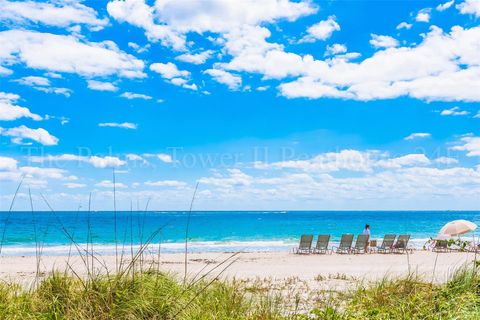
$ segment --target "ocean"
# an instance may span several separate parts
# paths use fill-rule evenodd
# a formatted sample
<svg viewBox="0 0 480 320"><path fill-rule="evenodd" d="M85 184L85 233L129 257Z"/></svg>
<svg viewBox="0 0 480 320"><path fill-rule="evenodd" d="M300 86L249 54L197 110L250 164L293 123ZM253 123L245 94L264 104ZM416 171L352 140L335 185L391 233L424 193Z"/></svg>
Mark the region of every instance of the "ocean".
<svg viewBox="0 0 480 320"><path fill-rule="evenodd" d="M480 212L476 211L200 211L190 213L189 234L189 252L264 251L281 251L290 250L296 245L301 234L331 234L333 243L338 241L342 233L361 233L366 223L371 224L371 238L381 239L385 233L408 234L412 235L412 246L421 247L430 237L434 237L445 223L457 219L464 219L480 223ZM158 234L151 242L151 247L160 248L161 252L184 252L185 231L189 214L183 211L172 212L155 211L141 212L129 212L31 212L0 212L0 237L4 239L1 255L35 255L36 243L41 244L44 255L65 255L70 249L70 236L79 244L93 243L95 251L100 254L115 254L115 248L127 250L147 241L150 236L158 230ZM115 247L115 224L117 245Z"/></svg>

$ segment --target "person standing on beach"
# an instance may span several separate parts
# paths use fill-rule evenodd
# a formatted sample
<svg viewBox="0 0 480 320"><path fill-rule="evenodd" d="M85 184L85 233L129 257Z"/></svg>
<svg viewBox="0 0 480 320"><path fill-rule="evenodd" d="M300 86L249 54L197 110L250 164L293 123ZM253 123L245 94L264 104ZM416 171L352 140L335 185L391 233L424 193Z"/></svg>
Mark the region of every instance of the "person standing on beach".
<svg viewBox="0 0 480 320"><path fill-rule="evenodd" d="M367 235L368 236L368 240L365 245L365 252L368 252L370 240L370 225L368 224L366 224L364 229L363 231L363 235Z"/></svg>
<svg viewBox="0 0 480 320"><path fill-rule="evenodd" d="M369 224L366 224L364 229L363 231L363 235L367 235L370 236L370 228Z"/></svg>

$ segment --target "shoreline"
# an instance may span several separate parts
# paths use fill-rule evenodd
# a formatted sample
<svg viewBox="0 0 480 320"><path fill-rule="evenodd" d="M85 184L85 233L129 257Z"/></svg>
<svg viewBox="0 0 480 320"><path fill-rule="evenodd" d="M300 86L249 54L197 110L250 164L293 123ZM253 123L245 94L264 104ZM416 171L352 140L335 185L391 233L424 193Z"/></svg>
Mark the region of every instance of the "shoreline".
<svg viewBox="0 0 480 320"><path fill-rule="evenodd" d="M355 283L378 281L386 277L397 278L413 273L418 275L426 280L441 283L446 282L455 270L469 264L474 260L475 254L455 252L449 253L434 253L429 251L417 250L412 254L357 254L298 255L287 252L242 252L227 260L234 254L230 252L215 253L209 252L188 254L188 273L189 277L198 276L204 276L215 277L228 263L233 262L229 267L219 274L218 278L230 280L254 281L260 279L272 281L286 281L290 279L297 279L311 286L325 285L331 288L339 287L341 291ZM36 256L1 256L0 261L0 280L28 285L34 281L37 268ZM144 269L150 267L179 276L184 274L184 254L176 253L162 253L159 261L157 254L145 254ZM68 256L42 256L40 265L41 279L51 274L53 270L62 271L69 270L67 264ZM99 261L94 261L94 269L101 274L105 273L105 266L111 271L116 269L116 257L112 255L96 256ZM78 256L72 256L69 261L72 269L80 276L87 276L88 272L82 259ZM129 263L130 255L124 255L123 260L125 264Z"/></svg>
<svg viewBox="0 0 480 320"><path fill-rule="evenodd" d="M189 252L194 253L210 253L233 252L291 252L294 248L298 247L298 239L289 239L283 239L241 240L209 240L189 241L188 246ZM34 243L26 244L5 244L2 249L2 256L35 256L36 247ZM150 244L148 250L154 252L158 252L159 245L163 253L168 254L183 254L185 250L185 241L154 243ZM70 250L71 244L43 244L43 253L47 256L67 256ZM115 245L111 243L93 243L93 244L96 253L106 255L115 255ZM409 247L416 250L422 250L424 245L431 238L412 238L409 242ZM119 250L123 247L126 253L130 253L131 243L118 243ZM329 247L337 247L339 243L340 238L330 241ZM77 243L80 248L87 248L87 243ZM140 244L134 243L133 245L134 251L138 250ZM379 244L382 240L382 237L373 237ZM74 246L71 254L76 254ZM312 247L316 244L312 242ZM92 245L90 242L88 246Z"/></svg>

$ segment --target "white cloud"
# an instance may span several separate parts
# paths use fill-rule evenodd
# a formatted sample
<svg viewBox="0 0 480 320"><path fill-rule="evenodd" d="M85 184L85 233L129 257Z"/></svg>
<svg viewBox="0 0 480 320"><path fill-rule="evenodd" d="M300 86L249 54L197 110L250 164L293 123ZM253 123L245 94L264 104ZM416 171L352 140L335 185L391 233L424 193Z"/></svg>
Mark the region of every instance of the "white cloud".
<svg viewBox="0 0 480 320"><path fill-rule="evenodd" d="M34 129L29 128L24 125L20 125L22 126L11 128L4 128L0 127L0 135L10 137L12 142L16 144L25 144L24 140L32 140L46 146L57 145L59 140L59 139L52 135L46 130L42 128Z"/></svg>
<svg viewBox="0 0 480 320"><path fill-rule="evenodd" d="M192 90L198 90L196 84L189 84L190 78L190 72L185 70L179 70L176 65L171 62L166 63L154 63L150 65L150 70L160 74L163 78L168 80L171 84Z"/></svg>
<svg viewBox="0 0 480 320"><path fill-rule="evenodd" d="M396 47L399 45L398 41L394 38L390 36L382 35L371 34L372 39L370 40L370 44L375 48L387 48Z"/></svg>
<svg viewBox="0 0 480 320"><path fill-rule="evenodd" d="M112 41L96 42L89 42L81 40L73 36L60 35L22 30L9 30L0 32L0 64L12 64L23 63L30 68L59 72L74 73L87 77L116 75L129 78L141 78L145 76L143 72L144 65L143 61L123 52Z"/></svg>
<svg viewBox="0 0 480 320"><path fill-rule="evenodd" d="M135 154L131 154L133 153L129 154L126 154L126 158L130 161L145 161L145 159L139 155Z"/></svg>
<svg viewBox="0 0 480 320"><path fill-rule="evenodd" d="M53 165L58 165L57 162L70 161L70 162L87 163L97 168L117 167L125 165L126 163L125 161L118 158L119 157L107 156L103 157L97 156L85 156L69 154L61 154L63 155L32 156L28 159L33 162L43 163L47 162Z"/></svg>
<svg viewBox="0 0 480 320"><path fill-rule="evenodd" d="M98 30L104 27L108 24L108 19L99 19L95 10L76 1L56 2L13 1L0 0L0 6L2 9L0 12L0 21L9 21L15 23L31 23L36 24L38 23L50 26L61 27L67 27L76 24L82 24L86 25L93 30Z"/></svg>
<svg viewBox="0 0 480 320"><path fill-rule="evenodd" d="M103 91L107 91L114 92L118 90L118 86L117 88L113 83L109 82L100 81L94 80L87 80L88 88L92 90Z"/></svg>
<svg viewBox="0 0 480 320"><path fill-rule="evenodd" d="M432 162L423 154L410 154L403 156L389 159L385 160L379 160L375 165L382 168L394 169L398 169L403 167L414 166L421 166L428 165Z"/></svg>
<svg viewBox="0 0 480 320"><path fill-rule="evenodd" d="M325 56L335 55L340 53L344 53L347 52L347 48L346 45L336 43L332 45L327 45L326 49Z"/></svg>
<svg viewBox="0 0 480 320"><path fill-rule="evenodd" d="M119 123L115 123L110 122L106 123L99 123L98 125L101 127L115 127L127 129L137 129L138 125L134 123L127 122Z"/></svg>
<svg viewBox="0 0 480 320"><path fill-rule="evenodd" d="M211 185L223 188L228 188L226 189L250 186L254 182L254 178L246 174L238 169L228 169L229 176L225 177L206 177L199 179L199 183L203 185Z"/></svg>
<svg viewBox="0 0 480 320"><path fill-rule="evenodd" d="M462 145L456 146L452 148L453 150L466 151L468 157L479 156L480 156L480 137L470 136L466 137L461 138L460 143L464 143Z"/></svg>
<svg viewBox="0 0 480 320"><path fill-rule="evenodd" d="M344 170L363 172L368 172L372 170L373 163L370 154L361 152L356 150L343 150L337 153L333 152L320 154L308 160L290 160L271 163L254 163L255 168L260 169L274 168L275 169L297 169L305 171L326 172L332 172Z"/></svg>
<svg viewBox="0 0 480 320"><path fill-rule="evenodd" d="M430 133L425 133L422 132L418 133L413 133L403 139L406 140L412 140L426 138L432 137Z"/></svg>
<svg viewBox="0 0 480 320"><path fill-rule="evenodd" d="M413 25L406 22L401 22L401 23L397 25L396 29L398 30L403 29L407 29L407 30L411 28L412 26Z"/></svg>
<svg viewBox="0 0 480 320"><path fill-rule="evenodd" d="M48 78L36 76L27 76L21 78L14 81L22 85L28 86L36 90L41 91L46 93L50 93L61 94L69 98L73 90L66 88L51 87L50 81Z"/></svg>
<svg viewBox="0 0 480 320"><path fill-rule="evenodd" d="M430 21L431 15L430 16L431 9L427 8L419 11L416 16L415 19L417 22L422 22L427 23Z"/></svg>
<svg viewBox="0 0 480 320"><path fill-rule="evenodd" d="M454 107L450 109L445 109L440 112L440 115L445 116L464 116L469 114L469 112L465 110L462 110L458 107Z"/></svg>
<svg viewBox="0 0 480 320"><path fill-rule="evenodd" d="M167 62L169 63L154 63L150 65L150 70L159 73L162 77L166 79L181 78L187 78L190 76L190 72L185 70L179 70L176 65L171 62Z"/></svg>
<svg viewBox="0 0 480 320"><path fill-rule="evenodd" d="M36 90L41 91L45 93L51 93L64 95L66 97L70 97L73 91L70 89L66 88L48 87L32 87Z"/></svg>
<svg viewBox="0 0 480 320"><path fill-rule="evenodd" d="M470 14L475 16L476 17L480 17L480 2L477 0L465 0L465 1L457 5L456 8L463 14Z"/></svg>
<svg viewBox="0 0 480 320"><path fill-rule="evenodd" d="M339 24L336 22L336 18L334 16L330 16L327 20L323 20L311 26L306 30L307 34L298 42L315 42L316 40L320 40L324 41L331 37L334 31L338 31L341 29Z"/></svg>
<svg viewBox="0 0 480 320"><path fill-rule="evenodd" d="M453 164L457 164L459 161L457 159L449 157L441 157L434 159L434 162L440 164L448 165Z"/></svg>
<svg viewBox="0 0 480 320"><path fill-rule="evenodd" d="M50 82L48 78L36 76L25 76L27 77L23 77L15 81L23 85L30 86L50 86Z"/></svg>
<svg viewBox="0 0 480 320"><path fill-rule="evenodd" d="M168 154L164 154L160 153L161 154L157 154L156 157L160 160L165 163L173 163L173 161L172 156Z"/></svg>
<svg viewBox="0 0 480 320"><path fill-rule="evenodd" d="M201 34L206 32L221 33L226 33L245 25L259 25L263 23L269 23L283 19L293 21L299 18L316 12L318 8L309 1L294 2L286 0L241 1L223 0L209 0L193 3L188 0L168 0L156 1L154 6L147 5L144 0L115 0L108 3L107 8L110 15L120 22L126 22L145 30L146 36L152 41L160 41L163 45L172 47L178 50L184 49L186 45L185 35L189 32L195 32Z"/></svg>
<svg viewBox="0 0 480 320"><path fill-rule="evenodd" d="M152 98L151 96L143 94L136 93L130 92L125 92L120 95L122 97L130 100L135 99L151 100Z"/></svg>
<svg viewBox="0 0 480 320"><path fill-rule="evenodd" d="M87 186L86 184L76 183L66 183L63 185L69 189L85 188Z"/></svg>
<svg viewBox="0 0 480 320"><path fill-rule="evenodd" d="M291 98L305 97L310 98L321 98L325 97L363 100L384 99L391 99L404 96L430 101L480 101L480 91L475 89L480 86L480 57L476 52L480 50L480 26L467 29L455 26L448 35L436 27L432 27L430 32L424 36L424 41L413 47L390 48L376 52L373 56L358 63L338 60L327 61L315 60L310 55L302 56L274 49L268 49L260 54L243 57L240 65L237 56L226 66L231 69L262 73L266 77L301 76L296 80L280 84L279 89L282 95ZM288 70L282 64L288 64Z"/></svg>
<svg viewBox="0 0 480 320"><path fill-rule="evenodd" d="M17 167L17 163L18 163L16 159L9 157L0 156L0 170L7 171L11 171L16 169Z"/></svg>
<svg viewBox="0 0 480 320"><path fill-rule="evenodd" d="M169 26L162 24L156 24L155 21L154 8L153 8L146 4L144 0L112 0L107 5L107 11L113 18L120 22L125 22L145 30L145 33L149 40L154 41L160 41L163 45L172 47L178 50L185 48L185 36L178 34L172 30Z"/></svg>
<svg viewBox="0 0 480 320"><path fill-rule="evenodd" d="M155 187L168 187L181 188L187 186L187 183L181 181L173 180L162 180L160 181L146 181L144 184L148 186Z"/></svg>
<svg viewBox="0 0 480 320"><path fill-rule="evenodd" d="M42 117L38 115L31 112L28 108L19 106L15 104L20 98L20 96L15 94L10 93L0 92L0 121L10 121L18 119L23 117L30 118L36 121L42 120Z"/></svg>
<svg viewBox="0 0 480 320"><path fill-rule="evenodd" d="M125 184L117 182L114 185L112 181L108 180L103 180L95 184L95 186L105 188L113 188L115 185L115 188L122 189L127 188L127 186Z"/></svg>
<svg viewBox="0 0 480 320"><path fill-rule="evenodd" d="M208 50L195 54L191 54L187 53L177 56L175 59L185 62L186 62L198 65L203 64L211 57L214 52L213 50Z"/></svg>
<svg viewBox="0 0 480 320"><path fill-rule="evenodd" d="M150 49L151 45L149 44L143 45L145 46L140 46L140 45L134 42L128 42L128 46L134 50L138 53L140 54L146 52Z"/></svg>
<svg viewBox="0 0 480 320"><path fill-rule="evenodd" d="M223 70L217 69L209 69L204 71L204 73L209 75L216 81L223 84L227 85L230 90L238 90L242 83L242 79L240 76L232 74Z"/></svg>
<svg viewBox="0 0 480 320"><path fill-rule="evenodd" d="M444 11L448 9L453 5L455 0L451 0L451 1L446 2L437 6L436 9L438 11Z"/></svg>

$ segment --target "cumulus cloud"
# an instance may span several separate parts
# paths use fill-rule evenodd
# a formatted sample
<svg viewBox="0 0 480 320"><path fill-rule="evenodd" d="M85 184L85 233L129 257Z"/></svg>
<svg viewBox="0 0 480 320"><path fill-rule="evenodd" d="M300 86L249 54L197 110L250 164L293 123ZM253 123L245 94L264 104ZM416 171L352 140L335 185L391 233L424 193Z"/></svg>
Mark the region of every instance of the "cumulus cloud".
<svg viewBox="0 0 480 320"><path fill-rule="evenodd" d="M209 75L216 81L223 84L227 85L227 87L231 90L238 90L242 83L242 79L240 76L218 69L209 69L204 71L204 73Z"/></svg>
<svg viewBox="0 0 480 320"><path fill-rule="evenodd" d="M171 155L167 154L159 153L161 154L157 154L156 157L160 160L165 163L173 163L173 159Z"/></svg>
<svg viewBox="0 0 480 320"><path fill-rule="evenodd" d="M114 92L118 90L118 86L117 88L113 83L109 82L93 80L87 80L88 88L92 90L103 91L107 91Z"/></svg>
<svg viewBox="0 0 480 320"><path fill-rule="evenodd" d="M327 20L323 20L311 26L306 30L307 34L299 41L300 43L305 42L314 42L318 40L322 40L322 41L326 40L331 37L334 31L340 31L340 25L336 22L336 18L334 16L330 16Z"/></svg>
<svg viewBox="0 0 480 320"><path fill-rule="evenodd" d="M11 128L4 128L0 127L0 135L6 136L11 138L12 143L19 144L28 144L31 142L25 142L25 140L29 141L30 140L48 146L57 145L59 140L58 138L52 135L46 130L42 128L34 129L21 125L22 126Z"/></svg>
<svg viewBox="0 0 480 320"><path fill-rule="evenodd" d="M42 120L42 117L38 115L33 113L27 108L16 105L16 102L20 99L20 95L10 93L0 92L0 121L10 121L18 119L23 117L32 119L36 121Z"/></svg>
<svg viewBox="0 0 480 320"><path fill-rule="evenodd" d="M58 165L57 162L61 162L65 161L69 162L86 163L90 164L95 167L98 168L117 167L125 165L127 163L125 161L113 156L107 156L103 157L99 156L85 156L69 154L63 154L61 155L33 156L29 157L29 160L33 162L43 163L47 162L53 165Z"/></svg>
<svg viewBox="0 0 480 320"><path fill-rule="evenodd" d="M465 116L471 113L465 110L462 110L458 107L457 106L449 109L445 109L440 112L440 115L445 116Z"/></svg>
<svg viewBox="0 0 480 320"><path fill-rule="evenodd" d="M431 134L429 133L420 132L418 133L413 133L403 139L406 140L413 140L418 139L427 138L431 137Z"/></svg>
<svg viewBox="0 0 480 320"><path fill-rule="evenodd" d="M175 58L176 59L180 61L186 62L198 65L204 64L212 55L215 52L212 50L207 50L202 52L194 54L187 53L180 55Z"/></svg>
<svg viewBox="0 0 480 320"><path fill-rule="evenodd" d="M67 27L78 24L82 24L87 26L93 30L100 30L108 24L108 19L102 19L98 18L97 12L93 9L84 5L80 2L75 1L57 2L14 1L0 0L0 6L2 9L0 13L0 21L7 21L18 24L20 23L43 24L48 26L61 27Z"/></svg>
<svg viewBox="0 0 480 320"><path fill-rule="evenodd" d="M130 100L135 99L151 100L152 98L151 96L143 94L130 92L125 92L120 95L122 97Z"/></svg>
<svg viewBox="0 0 480 320"><path fill-rule="evenodd" d="M84 188L88 185L84 184L78 183L65 183L64 186L69 189L73 189Z"/></svg>
<svg viewBox="0 0 480 320"><path fill-rule="evenodd" d="M465 1L457 5L456 8L463 14L468 14L473 15L476 17L480 17L480 2L477 0L465 0Z"/></svg>
<svg viewBox="0 0 480 320"><path fill-rule="evenodd" d="M440 157L435 159L434 158L434 162L440 164L446 165L457 164L459 161L457 159L449 157Z"/></svg>
<svg viewBox="0 0 480 320"><path fill-rule="evenodd" d="M375 48L387 48L396 47L399 45L398 41L394 38L390 36L382 35L371 34L372 39L370 40L370 44Z"/></svg>
<svg viewBox="0 0 480 320"><path fill-rule="evenodd" d="M186 33L191 32L202 34L206 32L225 33L245 25L257 25L274 22L282 19L293 21L303 16L315 13L319 9L309 1L303 1L295 2L287 0L243 1L221 0L210 0L193 3L187 0L168 0L156 1L154 5L150 6L143 0L115 0L109 2L107 6L108 13L119 22L125 22L143 29L147 37L152 41L159 41L164 45L169 46L177 50L185 49L186 43Z"/></svg>
<svg viewBox="0 0 480 320"><path fill-rule="evenodd" d="M143 61L123 52L112 41L96 42L88 42L72 36L21 30L8 30L0 32L0 64L15 64L22 63L31 68L57 72L74 73L87 77L116 75L129 78L141 78L145 76L143 72L144 65Z"/></svg>
<svg viewBox="0 0 480 320"><path fill-rule="evenodd" d="M398 169L403 167L416 166L421 166L428 165L432 162L423 154L408 154L400 157L383 160L379 160L375 165L382 168L394 169Z"/></svg>
<svg viewBox="0 0 480 320"><path fill-rule="evenodd" d="M67 88L51 87L50 81L48 78L36 76L27 76L21 78L14 81L22 85L28 86L36 90L41 91L47 93L51 93L60 94L65 96L70 97L72 90Z"/></svg>
<svg viewBox="0 0 480 320"><path fill-rule="evenodd" d="M480 137L470 136L466 136L468 137L462 137L460 141L461 145L456 146L452 148L453 150L466 151L466 155L469 157L478 156L480 156Z"/></svg>
<svg viewBox="0 0 480 320"><path fill-rule="evenodd" d="M430 8L426 8L419 11L416 16L415 19L417 22L421 22L428 23L430 20L431 16L430 14L431 10Z"/></svg>
<svg viewBox="0 0 480 320"><path fill-rule="evenodd" d="M134 26L144 29L145 33L149 40L154 41L159 41L164 45L179 50L184 48L186 43L185 36L174 31L167 25L155 23L155 9L146 4L144 0L112 0L107 5L107 10L110 15L111 16L118 21L128 23Z"/></svg>
<svg viewBox="0 0 480 320"><path fill-rule="evenodd" d="M0 170L5 171L11 171L16 169L17 167L17 163L18 163L16 159L9 157L0 156Z"/></svg>
<svg viewBox="0 0 480 320"><path fill-rule="evenodd" d="M347 48L346 45L336 43L332 45L327 45L325 55L326 56L334 55L347 52Z"/></svg>
<svg viewBox="0 0 480 320"><path fill-rule="evenodd" d="M127 188L127 186L125 184L117 182L114 185L112 181L108 180L103 180L95 184L95 186L105 188L113 188L113 187L121 189Z"/></svg>
<svg viewBox="0 0 480 320"><path fill-rule="evenodd" d="M137 124L128 122L118 123L106 122L108 123L98 123L99 127L114 127L128 129L137 129L138 125Z"/></svg>
<svg viewBox="0 0 480 320"><path fill-rule="evenodd" d="M187 186L187 183L181 181L173 180L161 180L159 181L147 181L144 183L146 186L157 187L168 187L181 188Z"/></svg>
<svg viewBox="0 0 480 320"><path fill-rule="evenodd" d="M190 72L185 70L179 70L176 65L171 62L167 62L169 63L154 63L150 65L150 70L160 74L163 78L167 79L180 78L187 78L190 76Z"/></svg>
<svg viewBox="0 0 480 320"><path fill-rule="evenodd" d="M391 48L377 52L371 57L357 63L336 60L332 61L315 60L310 55L302 56L284 52L277 49L270 49L255 60L255 65L249 64L249 70L271 76L301 76L292 82L282 83L279 87L281 94L290 98L320 98L325 97L363 100L388 99L404 96L431 101L480 101L480 92L474 88L480 87L480 57L473 53L480 50L480 42L473 40L480 37L480 26L466 29L456 26L448 34L435 27L425 36L423 42L416 46ZM288 56L289 71L279 74L280 68L275 70L270 63L275 61L273 57L278 61L281 56L285 63ZM228 65L239 69L237 65L231 66L235 59Z"/></svg>
<svg viewBox="0 0 480 320"><path fill-rule="evenodd" d="M171 62L166 63L154 63L150 65L150 70L159 74L165 79L169 81L170 83L187 89L196 90L198 89L196 84L189 84L190 78L190 72L185 70L179 70L176 65Z"/></svg>
<svg viewBox="0 0 480 320"><path fill-rule="evenodd" d="M17 83L28 86L50 86L50 82L48 78L36 76L25 76L27 77L23 77L17 80L15 80Z"/></svg>
<svg viewBox="0 0 480 320"><path fill-rule="evenodd" d="M403 29L407 29L407 30L411 28L412 26L413 25L406 22L401 22L401 23L397 25L396 29L398 30Z"/></svg>
<svg viewBox="0 0 480 320"><path fill-rule="evenodd" d="M444 11L448 9L453 5L455 0L451 0L451 1L446 2L442 4L439 4L436 8L437 11Z"/></svg>

